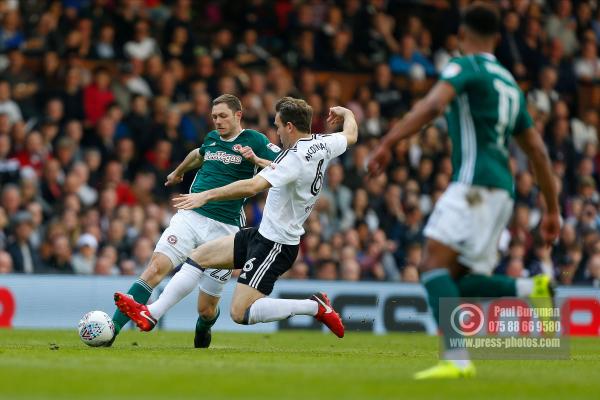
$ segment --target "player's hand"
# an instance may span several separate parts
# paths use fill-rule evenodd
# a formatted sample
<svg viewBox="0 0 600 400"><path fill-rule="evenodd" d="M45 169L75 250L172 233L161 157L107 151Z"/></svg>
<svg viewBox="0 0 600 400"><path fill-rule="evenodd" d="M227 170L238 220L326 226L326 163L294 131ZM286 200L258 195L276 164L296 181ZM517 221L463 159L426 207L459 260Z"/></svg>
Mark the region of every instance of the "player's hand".
<svg viewBox="0 0 600 400"><path fill-rule="evenodd" d="M239 146L238 144L238 147L234 147L234 150L241 154L244 158L250 162L255 163L256 163L258 158L251 147L249 146Z"/></svg>
<svg viewBox="0 0 600 400"><path fill-rule="evenodd" d="M174 171L168 175L166 181L164 185L167 186L173 186L182 182L183 180L183 174L178 173L177 171Z"/></svg>
<svg viewBox="0 0 600 400"><path fill-rule="evenodd" d="M559 213L548 213L543 216L540 228L540 233L544 241L549 245L553 245L558 238L560 231L560 217Z"/></svg>
<svg viewBox="0 0 600 400"><path fill-rule="evenodd" d="M205 192L199 193L193 193L180 195L173 199L173 204L175 208L179 209L188 210L197 208L201 207L207 203L208 201L206 197Z"/></svg>
<svg viewBox="0 0 600 400"><path fill-rule="evenodd" d="M334 126L338 125L342 123L347 113L353 113L348 109L340 106L330 107L329 113L327 119L327 123L332 126Z"/></svg>
<svg viewBox="0 0 600 400"><path fill-rule="evenodd" d="M384 172L388 165L391 159L391 153L389 148L382 144L378 146L378 147L372 155L367 165L367 168L370 176L373 177L377 176Z"/></svg>

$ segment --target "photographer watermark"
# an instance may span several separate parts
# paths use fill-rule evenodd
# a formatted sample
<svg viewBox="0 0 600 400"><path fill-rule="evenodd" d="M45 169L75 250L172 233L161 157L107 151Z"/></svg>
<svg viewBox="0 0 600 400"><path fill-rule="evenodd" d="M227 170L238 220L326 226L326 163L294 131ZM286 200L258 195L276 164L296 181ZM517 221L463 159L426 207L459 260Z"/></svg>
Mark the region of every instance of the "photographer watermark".
<svg viewBox="0 0 600 400"><path fill-rule="evenodd" d="M440 351L455 350L467 351L472 359L569 359L569 340L560 317L564 311L553 305L551 300L546 298L533 299L511 298L441 298L440 303L440 329L442 333Z"/></svg>

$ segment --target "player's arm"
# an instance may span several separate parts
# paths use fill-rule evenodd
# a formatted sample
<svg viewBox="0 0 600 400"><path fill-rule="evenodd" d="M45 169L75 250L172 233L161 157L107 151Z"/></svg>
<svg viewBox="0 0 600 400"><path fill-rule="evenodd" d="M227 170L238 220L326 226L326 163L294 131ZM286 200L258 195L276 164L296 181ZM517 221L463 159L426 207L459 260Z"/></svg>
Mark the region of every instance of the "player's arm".
<svg viewBox="0 0 600 400"><path fill-rule="evenodd" d="M262 169L270 165L273 160L281 153L281 149L277 146L269 142L268 138L261 134L257 134L254 141L254 144L249 146L245 146L237 151L246 159Z"/></svg>
<svg viewBox="0 0 600 400"><path fill-rule="evenodd" d="M439 81L424 98L417 102L413 107L401 120L396 123L384 137L378 147L375 151L368 165L369 172L373 175L377 175L383 172L390 161L391 155L391 150L396 143L417 133L427 124L444 112L449 103L452 101L456 94L454 87L449 82Z"/></svg>
<svg viewBox="0 0 600 400"><path fill-rule="evenodd" d="M527 155L531 163L537 181L546 203L546 213L542 221L541 232L543 239L548 243L552 243L558 236L560 229L560 213L557 190L545 144L541 138L541 136L533 127L529 127L522 133L515 137L519 145Z"/></svg>
<svg viewBox="0 0 600 400"><path fill-rule="evenodd" d="M346 137L348 146L352 145L356 143L358 138L358 127L356 122L355 117L352 111L346 108L338 106L330 108L330 109L327 121L330 125L338 125L343 119L343 128L341 134Z"/></svg>
<svg viewBox="0 0 600 400"><path fill-rule="evenodd" d="M171 186L182 182L184 174L189 171L195 169L199 168L202 164L204 159L200 153L200 149L195 149L190 151L183 161L179 164L175 170L168 175L164 186Z"/></svg>
<svg viewBox="0 0 600 400"><path fill-rule="evenodd" d="M239 151L240 154L247 160L258 166L260 168L264 168L270 165L271 164L271 160L270 160L257 156L251 146L243 146Z"/></svg>
<svg viewBox="0 0 600 400"><path fill-rule="evenodd" d="M231 200L251 197L260 192L268 189L272 186L266 179L259 175L252 177L254 178L234 182L225 186L198 193L193 193L181 195L173 199L174 207L178 209L192 209L200 207L211 201L227 200Z"/></svg>

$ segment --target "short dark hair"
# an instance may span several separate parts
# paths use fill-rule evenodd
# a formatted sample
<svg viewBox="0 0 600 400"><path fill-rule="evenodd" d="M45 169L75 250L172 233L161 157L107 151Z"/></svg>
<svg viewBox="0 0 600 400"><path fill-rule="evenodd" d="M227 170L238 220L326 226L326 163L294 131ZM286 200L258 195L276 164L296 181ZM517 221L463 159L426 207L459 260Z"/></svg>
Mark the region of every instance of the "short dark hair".
<svg viewBox="0 0 600 400"><path fill-rule="evenodd" d="M110 72L109 68L103 65L101 65L96 67L95 67L93 71L93 75L96 76L100 74L106 74L110 76Z"/></svg>
<svg viewBox="0 0 600 400"><path fill-rule="evenodd" d="M280 114L280 119L285 125L289 122L293 124L299 131L303 132L310 133L311 129L312 116L313 112L312 107L303 100L290 97L282 97L277 103L275 107L276 111Z"/></svg>
<svg viewBox="0 0 600 400"><path fill-rule="evenodd" d="M468 28L477 34L486 37L493 36L500 32L500 15L498 9L492 4L478 1L467 7L462 17L462 23Z"/></svg>
<svg viewBox="0 0 600 400"><path fill-rule="evenodd" d="M215 106L219 104L226 104L230 110L234 113L242 110L242 105L240 99L234 95L230 94L223 94L213 100L212 105Z"/></svg>

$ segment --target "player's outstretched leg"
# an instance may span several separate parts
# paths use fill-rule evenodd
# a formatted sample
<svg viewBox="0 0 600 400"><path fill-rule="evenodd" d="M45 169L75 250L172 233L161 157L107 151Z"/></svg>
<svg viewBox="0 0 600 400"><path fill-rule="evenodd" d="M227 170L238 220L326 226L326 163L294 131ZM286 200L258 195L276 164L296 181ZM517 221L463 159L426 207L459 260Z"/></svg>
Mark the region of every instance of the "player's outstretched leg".
<svg viewBox="0 0 600 400"><path fill-rule="evenodd" d="M165 255L161 253L155 252L145 270L141 275L131 286L127 292L135 301L142 304L146 304L151 296L154 287L159 284L162 280L172 269L173 265L170 259ZM123 313L117 308L114 313L112 318L115 326L115 335L112 341L106 345L111 346L122 328L130 319L127 315Z"/></svg>
<svg viewBox="0 0 600 400"><path fill-rule="evenodd" d="M232 300L231 313L231 317L236 323L249 325L259 323L273 322L290 318L296 315L309 315L314 317L323 323L337 336L341 338L344 336L344 327L341 319L339 315L333 308L327 297L324 293L318 293L314 295L309 299L302 300L290 299L276 299L267 297L259 291L245 284L238 283Z"/></svg>
<svg viewBox="0 0 600 400"><path fill-rule="evenodd" d="M141 331L150 331L156 326L157 320L150 313L146 305L136 302L131 295L118 292L114 294L114 301L119 310L134 322Z"/></svg>
<svg viewBox="0 0 600 400"><path fill-rule="evenodd" d="M131 295L135 300L143 304L146 304L152 293L153 289L146 281L139 277L131 286L127 292L127 294ZM115 326L115 338L122 328L131 319L126 315L124 314L117 308L114 313L112 318Z"/></svg>
<svg viewBox="0 0 600 400"><path fill-rule="evenodd" d="M316 319L326 325L334 334L340 338L344 337L344 326L340 316L333 308L330 303L329 299L325 293L316 293L309 299L316 301L318 304L318 309L317 314L314 315L315 319Z"/></svg>

